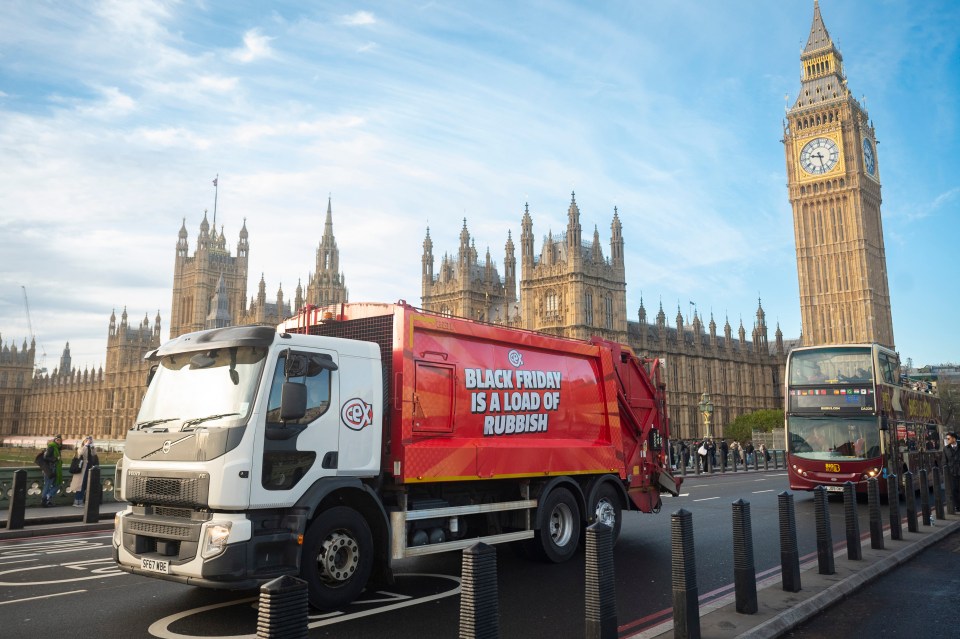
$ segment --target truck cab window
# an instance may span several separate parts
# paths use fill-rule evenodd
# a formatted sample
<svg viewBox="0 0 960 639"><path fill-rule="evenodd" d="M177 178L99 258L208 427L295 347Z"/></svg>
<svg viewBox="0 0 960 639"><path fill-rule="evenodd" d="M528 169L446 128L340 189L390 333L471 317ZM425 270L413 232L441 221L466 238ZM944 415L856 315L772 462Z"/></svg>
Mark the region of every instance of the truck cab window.
<svg viewBox="0 0 960 639"><path fill-rule="evenodd" d="M306 425L320 417L329 409L330 401L330 389L331 379L329 370L324 369L319 371L316 375L290 378L290 382L304 383L307 388L307 407L306 414L299 420L287 422L286 426L295 425ZM268 405L267 422L268 426L280 426L280 408L282 387L285 380L284 372L285 362L285 357L281 355L278 359L273 376Z"/></svg>

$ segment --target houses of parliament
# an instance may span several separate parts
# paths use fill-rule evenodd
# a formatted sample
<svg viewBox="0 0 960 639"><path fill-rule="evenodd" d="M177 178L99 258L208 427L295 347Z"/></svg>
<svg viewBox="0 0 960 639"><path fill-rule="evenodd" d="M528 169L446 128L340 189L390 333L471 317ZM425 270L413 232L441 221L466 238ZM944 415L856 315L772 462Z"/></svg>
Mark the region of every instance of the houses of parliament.
<svg viewBox="0 0 960 639"><path fill-rule="evenodd" d="M751 313L750 328L698 314L685 321L680 308L670 322L661 302L652 318L642 301L636 310L627 310L622 213L614 208L603 242L597 226L585 239L576 194L571 194L565 231L536 236L530 206L520 211L519 262L512 232L506 232L502 274L488 249L481 259L464 218L457 247L448 247L438 261L428 227L423 243L421 306L427 310L580 339L596 335L628 344L639 354L664 359L668 408L674 437L692 438L705 433L697 405L703 392L708 392L715 407L712 432L718 433L739 415L759 409L781 408L785 353L799 341L785 342L778 325L772 339L761 302ZM874 342L894 346L880 208L880 178L875 131L864 108L850 95L841 55L827 31L816 1L809 37L801 56L801 86L796 102L787 113L783 129L788 195L794 217L803 344ZM53 373L35 373L35 344L0 343L0 435L49 436L58 431L68 438L91 434L99 438L122 439L135 419L147 374L143 354L161 344L161 317L131 321L125 308L119 320L111 313L108 326L106 367L78 372L71 364L68 343ZM333 229L332 202L328 199L324 227L305 291L299 282L290 301L281 288L268 300L265 277L261 274L256 296L247 299L250 238L244 221L234 253L228 249L225 232L203 216L193 248L185 219L175 245L170 337L208 328L248 324L275 325L306 305L327 306L349 301Z"/></svg>

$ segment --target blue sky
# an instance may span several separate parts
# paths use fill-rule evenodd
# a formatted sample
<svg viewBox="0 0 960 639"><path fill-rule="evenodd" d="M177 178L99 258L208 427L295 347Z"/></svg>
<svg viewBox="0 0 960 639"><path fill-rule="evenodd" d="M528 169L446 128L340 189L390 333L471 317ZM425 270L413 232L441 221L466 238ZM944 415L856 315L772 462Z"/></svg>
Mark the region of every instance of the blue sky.
<svg viewBox="0 0 960 639"><path fill-rule="evenodd" d="M651 317L661 300L669 319L694 300L700 312L750 329L759 294L772 327L778 320L787 338L800 334L796 260L781 138L784 109L801 87L799 56L810 29L813 1L543 2L387 2L120 1L54 2L10 0L0 24L0 320L3 341L20 343L28 333L21 286L27 287L34 331L52 369L68 340L77 365L103 363L109 314L127 307L133 322L160 312L167 336L176 236L185 216L192 249L204 209L213 209L213 176L220 174L217 220L233 249L244 218L250 233L250 296L263 272L270 297L281 283L288 298L312 270L329 193L333 200L334 226L351 300L419 302L422 241L429 225L436 255L456 251L463 217L482 255L487 247L500 265L508 229L517 239L524 203L529 201L536 237L564 229L571 190L576 192L586 238L595 224L608 247L613 207L618 207L625 235L629 314L635 319L641 296ZM864 98L878 135L883 218L897 347L917 365L960 360L957 240L960 235L958 124L960 3L869 0L823 0L821 15L842 52L851 91Z"/></svg>

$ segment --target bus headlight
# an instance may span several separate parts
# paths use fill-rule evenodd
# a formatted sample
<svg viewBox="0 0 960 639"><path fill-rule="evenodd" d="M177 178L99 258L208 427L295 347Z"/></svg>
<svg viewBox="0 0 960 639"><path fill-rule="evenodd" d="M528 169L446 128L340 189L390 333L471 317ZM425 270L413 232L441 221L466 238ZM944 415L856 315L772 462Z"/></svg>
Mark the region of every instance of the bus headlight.
<svg viewBox="0 0 960 639"><path fill-rule="evenodd" d="M204 558L210 558L222 553L228 541L232 525L232 522L226 521L224 522L214 522L207 525L201 548L201 556Z"/></svg>
<svg viewBox="0 0 960 639"><path fill-rule="evenodd" d="M880 469L876 468L872 468L863 474L863 479L876 478L880 473Z"/></svg>

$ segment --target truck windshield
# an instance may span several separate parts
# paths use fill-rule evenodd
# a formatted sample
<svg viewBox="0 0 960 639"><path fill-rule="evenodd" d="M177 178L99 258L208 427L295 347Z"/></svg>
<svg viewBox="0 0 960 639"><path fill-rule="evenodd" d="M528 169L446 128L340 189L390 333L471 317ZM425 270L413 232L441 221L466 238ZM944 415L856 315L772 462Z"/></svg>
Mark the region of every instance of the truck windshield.
<svg viewBox="0 0 960 639"><path fill-rule="evenodd" d="M214 428L235 423L247 417L251 409L267 352L263 347L232 347L199 352L174 354L162 358L144 397L137 419L136 428L156 427L177 430L202 425L206 428Z"/></svg>

